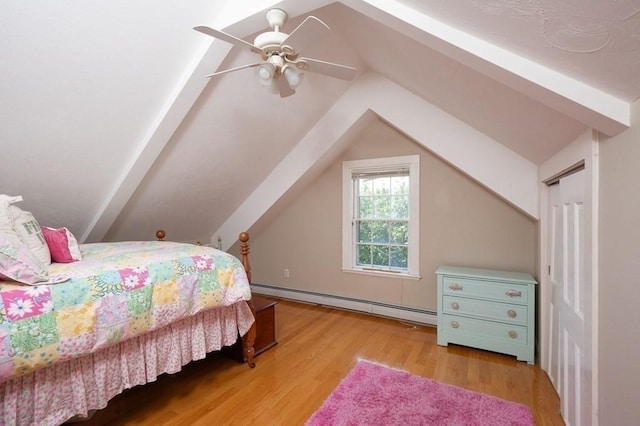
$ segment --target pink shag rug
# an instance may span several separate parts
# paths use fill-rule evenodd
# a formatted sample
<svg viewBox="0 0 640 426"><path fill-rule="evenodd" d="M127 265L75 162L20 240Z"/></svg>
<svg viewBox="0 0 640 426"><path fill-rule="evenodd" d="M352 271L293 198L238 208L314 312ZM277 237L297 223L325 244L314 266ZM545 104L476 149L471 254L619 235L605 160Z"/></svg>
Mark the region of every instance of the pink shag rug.
<svg viewBox="0 0 640 426"><path fill-rule="evenodd" d="M448 385L364 360L360 360L332 393L319 409L307 422L307 426L350 425L448 425L488 425L492 426L507 425L534 425L533 415L528 407L491 396Z"/></svg>

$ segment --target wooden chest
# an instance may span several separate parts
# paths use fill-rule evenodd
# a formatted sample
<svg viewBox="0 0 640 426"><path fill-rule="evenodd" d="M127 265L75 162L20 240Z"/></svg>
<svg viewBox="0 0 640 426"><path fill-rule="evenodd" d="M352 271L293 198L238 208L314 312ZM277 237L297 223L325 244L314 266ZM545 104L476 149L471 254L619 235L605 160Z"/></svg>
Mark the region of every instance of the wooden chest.
<svg viewBox="0 0 640 426"><path fill-rule="evenodd" d="M277 344L275 332L275 307L277 302L274 300L254 295L252 298L256 313L256 339L254 344L255 356L257 356L263 352ZM238 342L229 348L225 348L224 352L229 354L240 362L245 362L244 356L242 352L242 345L240 339Z"/></svg>

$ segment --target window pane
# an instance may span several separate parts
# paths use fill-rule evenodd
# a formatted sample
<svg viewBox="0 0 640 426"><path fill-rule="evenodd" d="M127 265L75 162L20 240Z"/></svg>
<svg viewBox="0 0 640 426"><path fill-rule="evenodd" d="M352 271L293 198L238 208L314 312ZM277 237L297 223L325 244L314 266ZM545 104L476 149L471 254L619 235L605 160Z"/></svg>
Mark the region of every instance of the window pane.
<svg viewBox="0 0 640 426"><path fill-rule="evenodd" d="M357 221L357 242L362 243L367 243L372 242L372 234L371 223L369 222Z"/></svg>
<svg viewBox="0 0 640 426"><path fill-rule="evenodd" d="M389 197L383 196L385 197L375 197L374 199L375 213L375 217L380 219L389 218L391 217L391 205Z"/></svg>
<svg viewBox="0 0 640 426"><path fill-rule="evenodd" d="M391 178L391 193L394 195L409 195L409 176L398 176Z"/></svg>
<svg viewBox="0 0 640 426"><path fill-rule="evenodd" d="M389 222L390 244L397 244L408 245L408 222Z"/></svg>
<svg viewBox="0 0 640 426"><path fill-rule="evenodd" d="M358 200L359 204L358 213L358 218L374 218L374 211L373 198L366 196L360 196Z"/></svg>
<svg viewBox="0 0 640 426"><path fill-rule="evenodd" d="M375 196L376 195L389 195L390 193L390 178L388 177L381 177L383 178L378 178L374 179L374 185L373 187Z"/></svg>
<svg viewBox="0 0 640 426"><path fill-rule="evenodd" d="M357 264L361 266L371 266L371 245L363 245L357 244Z"/></svg>
<svg viewBox="0 0 640 426"><path fill-rule="evenodd" d="M376 245L372 247L372 261L373 265L378 266L385 267L385 268L389 266L389 246L380 246Z"/></svg>
<svg viewBox="0 0 640 426"><path fill-rule="evenodd" d="M419 220L418 190L414 194L412 177L414 172L419 170L419 155L375 159L346 161L343 164L343 181L346 197L348 189L351 202L344 205L343 212L344 225L343 230L343 269L368 270L372 268L384 270L401 271L413 274L417 269L414 264L417 251L415 237L419 231L419 223L409 223L411 213L411 220ZM409 254L412 260L409 266Z"/></svg>
<svg viewBox="0 0 640 426"><path fill-rule="evenodd" d="M408 219L409 205L409 200L407 196L392 196L390 199L391 206L390 210L391 214L388 218L397 218Z"/></svg>
<svg viewBox="0 0 640 426"><path fill-rule="evenodd" d="M390 247L390 267L395 268L407 268L408 264L408 251L407 247L399 247Z"/></svg>
<svg viewBox="0 0 640 426"><path fill-rule="evenodd" d="M373 180L371 179L358 179L358 190L360 195L373 195Z"/></svg>
<svg viewBox="0 0 640 426"><path fill-rule="evenodd" d="M389 243L389 234L388 223L385 221L373 221L369 223L371 227L372 242L377 243L385 243L383 244Z"/></svg>

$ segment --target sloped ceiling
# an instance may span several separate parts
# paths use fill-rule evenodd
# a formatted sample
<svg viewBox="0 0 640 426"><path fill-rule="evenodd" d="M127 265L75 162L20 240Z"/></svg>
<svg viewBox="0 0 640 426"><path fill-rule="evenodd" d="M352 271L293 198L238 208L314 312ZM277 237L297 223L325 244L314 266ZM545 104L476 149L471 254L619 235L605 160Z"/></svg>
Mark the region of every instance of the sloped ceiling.
<svg viewBox="0 0 640 426"><path fill-rule="evenodd" d="M171 240L206 242L225 226L247 200L270 197L257 191L291 153L358 81L348 82L308 73L294 96L282 100L259 87L249 69L208 80L203 75L255 61L252 54L191 30L194 25L208 25L250 40L265 28L264 11L279 6L291 14L284 30L291 30L309 14L319 17L333 29L304 55L355 66L363 75L376 75L401 87L501 145L534 166L546 160L590 127L611 135L628 128L628 107L640 94L640 5L631 0L551 1L474 0L454 2L440 0L250 1L239 7L232 1L192 1L186 6L165 0L124 2L87 1L58 4L42 1L6 3L0 16L0 46L4 59L0 69L0 141L3 157L0 192L25 197L22 207L32 211L43 225L67 226L83 240L150 239L157 228L165 228Z"/></svg>

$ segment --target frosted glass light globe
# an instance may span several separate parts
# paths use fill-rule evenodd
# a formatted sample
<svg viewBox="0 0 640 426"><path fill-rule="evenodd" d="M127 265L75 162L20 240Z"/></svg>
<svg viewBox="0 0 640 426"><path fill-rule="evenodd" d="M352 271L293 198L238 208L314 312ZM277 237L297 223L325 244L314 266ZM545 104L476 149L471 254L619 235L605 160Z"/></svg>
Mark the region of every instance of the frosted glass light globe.
<svg viewBox="0 0 640 426"><path fill-rule="evenodd" d="M258 74L260 79L266 80L270 79L272 75L271 74L270 70L265 66L260 66L258 70Z"/></svg>
<svg viewBox="0 0 640 426"><path fill-rule="evenodd" d="M294 89L298 87L301 81L302 75L300 72L293 68L288 66L284 71L284 75L289 85L292 89Z"/></svg>

